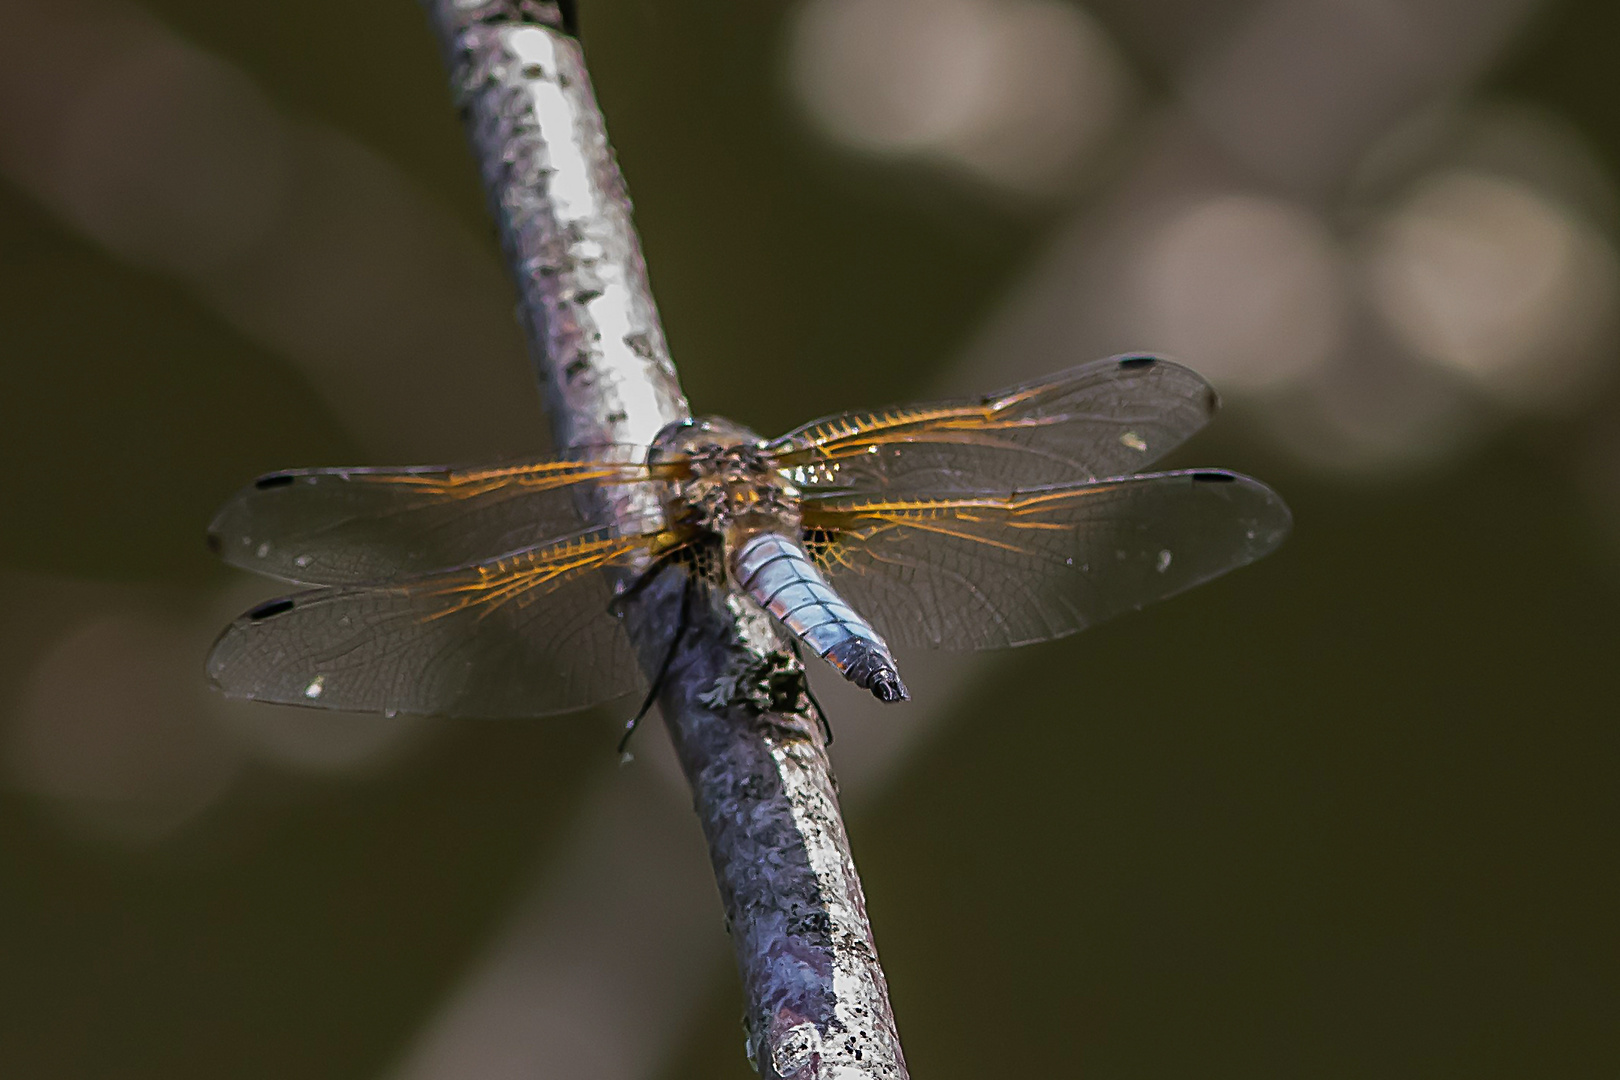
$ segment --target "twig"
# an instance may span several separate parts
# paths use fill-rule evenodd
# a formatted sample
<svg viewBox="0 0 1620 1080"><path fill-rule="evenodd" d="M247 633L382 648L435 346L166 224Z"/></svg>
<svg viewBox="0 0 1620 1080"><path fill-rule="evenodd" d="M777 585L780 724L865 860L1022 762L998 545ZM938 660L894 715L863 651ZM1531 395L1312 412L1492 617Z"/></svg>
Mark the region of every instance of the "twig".
<svg viewBox="0 0 1620 1080"><path fill-rule="evenodd" d="M732 936L745 995L750 1056L766 1078L907 1077L816 714L794 646L757 606L722 590L701 589L659 699L662 714L693 792ZM577 41L565 31L564 5L540 0L424 0L441 42L507 256L520 291L522 316L559 445L648 444L664 425L690 416L657 319L629 207ZM687 587L681 573L663 573L626 604L625 624L649 670L663 661ZM607 490L601 494L615 514L635 514L637 490Z"/></svg>

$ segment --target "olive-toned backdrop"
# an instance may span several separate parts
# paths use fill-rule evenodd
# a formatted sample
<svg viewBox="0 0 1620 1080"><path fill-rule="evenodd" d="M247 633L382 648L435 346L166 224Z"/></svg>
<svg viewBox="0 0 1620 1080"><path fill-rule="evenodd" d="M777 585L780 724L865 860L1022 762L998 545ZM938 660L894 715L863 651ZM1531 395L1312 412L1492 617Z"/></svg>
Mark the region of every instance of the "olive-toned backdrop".
<svg viewBox="0 0 1620 1080"><path fill-rule="evenodd" d="M1620 485L1604 486L1620 401L1601 379L1574 407L1496 420L1474 444L1416 471L1322 472L1281 448L1242 400L1176 460L1251 471L1287 495L1297 532L1274 558L1147 613L993 662L849 822L914 1076L1614 1076L1620 1069L1620 922L1617 669L1620 659ZM556 847L611 746L610 717L434 727L362 770L300 773L253 767L186 821L126 834L103 814L68 810L15 764L0 795L0 1075L23 1078L387 1077L529 886L537 853ZM1018 203L917 164L886 165L832 147L799 117L781 76L784 3L582 0L586 47L636 209L672 347L693 405L775 432L825 412L923 395L1086 195ZM378 457L301 367L166 267L115 254L14 171L0 186L0 615L0 722L38 707L41 664L111 593L199 625L235 581L200 540L214 507L257 471ZM487 250L494 246L433 43L411 0L251 5L149 0L148 17L250 78L281 114L352 139ZM1620 101L1612 83L1620 12L1600 0L1567 0L1541 8L1474 87L1561 115L1600 164L1620 174ZM745 1077L736 982L718 953L708 998L666 1053L665 1077ZM1096 5L1149 99L1172 92L1163 56L1117 4ZM538 399L528 446L545 445ZM84 63L68 37L54 62ZM49 110L22 97L7 116Z"/></svg>

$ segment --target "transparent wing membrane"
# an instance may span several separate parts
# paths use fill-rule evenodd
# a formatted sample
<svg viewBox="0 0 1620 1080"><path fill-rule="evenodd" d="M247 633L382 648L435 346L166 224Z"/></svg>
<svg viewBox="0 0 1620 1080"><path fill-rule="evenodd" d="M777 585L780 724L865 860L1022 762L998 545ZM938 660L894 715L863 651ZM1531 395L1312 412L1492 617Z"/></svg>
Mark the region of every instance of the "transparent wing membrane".
<svg viewBox="0 0 1620 1080"><path fill-rule="evenodd" d="M497 717L536 716L569 711L638 691L644 683L637 656L610 609L613 568L643 568L651 558L685 559L714 580L732 525L792 533L797 509L805 548L848 605L892 644L961 649L1004 647L1057 638L1167 597L1262 557L1283 541L1291 521L1282 499L1256 480L1215 469L1135 475L1204 426L1219 402L1204 379L1178 364L1145 355L1103 360L981 398L832 417L760 445L747 430L720 420L676 431L652 448L602 446L494 468L316 469L268 475L230 500L212 526L210 541L232 565L317 588L259 606L226 629L209 660L209 675L231 696L342 710ZM621 521L595 510L599 487L609 487Z"/></svg>
<svg viewBox="0 0 1620 1080"><path fill-rule="evenodd" d="M772 442L767 449L781 468L787 469L805 493L860 492L882 493L1011 491L1129 474L1148 466L1202 427L1219 405L1215 392L1200 376L1179 364L1151 357L1131 356L1085 364L1053 377L1004 390L977 400L948 402L870 413L852 413L812 423Z"/></svg>
<svg viewBox="0 0 1620 1080"><path fill-rule="evenodd" d="M210 527L210 543L228 563L290 582L331 585L389 581L465 565L608 525L584 508L580 485L637 483L651 479L643 447L592 447L551 458L476 470L440 467L317 469L291 471L264 476L229 500ZM661 519L628 523L627 531L657 531Z"/></svg>
<svg viewBox="0 0 1620 1080"><path fill-rule="evenodd" d="M381 587L320 588L258 606L227 628L212 652L207 670L216 684L230 696L351 711L493 717L540 716L584 707L638 690L643 684L635 653L609 606L613 593L605 568L631 565L647 547L647 540L603 532L457 571Z"/></svg>
<svg viewBox="0 0 1620 1080"><path fill-rule="evenodd" d="M1060 637L1175 594L1262 557L1281 543L1291 526L1290 514L1278 495L1256 480L1224 471L1202 470L1154 474L998 496L930 499L849 498L821 500L805 507L806 544L832 585L893 644L959 649L1008 647Z"/></svg>

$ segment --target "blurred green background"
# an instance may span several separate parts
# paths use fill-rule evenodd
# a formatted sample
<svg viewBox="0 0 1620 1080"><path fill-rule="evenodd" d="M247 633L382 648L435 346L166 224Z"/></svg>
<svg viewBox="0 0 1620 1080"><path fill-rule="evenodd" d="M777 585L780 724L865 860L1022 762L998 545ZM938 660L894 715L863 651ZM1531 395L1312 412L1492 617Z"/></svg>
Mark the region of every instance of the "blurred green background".
<svg viewBox="0 0 1620 1080"><path fill-rule="evenodd" d="M847 715L838 729L853 772L845 808L914 1076L1612 1076L1620 1072L1615 673L1620 647L1620 409L1612 215L1620 133L1613 69L1620 11L1596 0L1453 2L890 0L847 2L580 0L587 55L632 194L669 340L693 405L774 432L843 408L995 386L1123 348L1168 348L1213 377L1230 407L1175 463L1230 466L1263 477L1290 500L1297 532L1276 557L1170 603L1069 640L987 660L898 719ZM476 180L422 13L408 0L243 5L157 0L138 6L0 1L0 758L0 1075L19 1078L742 1077L740 1001L690 815L651 759L615 768L611 717L460 725L370 721L224 705L200 686L210 634L264 590L215 565L201 541L214 508L256 472L294 465L457 459L535 451L547 441ZM690 920L657 874L587 874L593 845L634 844L638 817L598 827L590 809L639 783L663 791L644 827L678 834ZM553 988L534 1002L479 974L502 965ZM503 953L526 911L538 940L606 943ZM889 722L906 738L868 752L856 726ZM553 1026L580 1046L547 1049Z"/></svg>

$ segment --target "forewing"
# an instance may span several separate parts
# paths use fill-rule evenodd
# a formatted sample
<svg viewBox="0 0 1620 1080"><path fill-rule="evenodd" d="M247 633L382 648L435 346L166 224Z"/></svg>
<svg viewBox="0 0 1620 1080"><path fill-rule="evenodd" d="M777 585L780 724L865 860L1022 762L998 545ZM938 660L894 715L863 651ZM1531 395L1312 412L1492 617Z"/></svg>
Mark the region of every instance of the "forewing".
<svg viewBox="0 0 1620 1080"><path fill-rule="evenodd" d="M232 497L210 527L210 543L228 563L259 573L297 583L334 585L389 581L470 564L609 525L580 498L584 485L645 483L651 476L642 447L591 447L556 457L475 470L444 467L309 469L270 474ZM654 513L623 531L656 531L663 523Z"/></svg>
<svg viewBox="0 0 1620 1080"><path fill-rule="evenodd" d="M643 685L636 655L609 606L613 593L605 568L630 565L648 545L645 538L622 537L604 532L457 571L384 586L317 589L258 606L226 629L211 654L208 670L213 680L228 696L350 711L459 716L529 717L573 710L629 693Z"/></svg>
<svg viewBox="0 0 1620 1080"><path fill-rule="evenodd" d="M1266 555L1286 537L1292 519L1280 497L1257 480L1224 471L1204 470L1144 475L1022 494L934 500L834 499L805 505L806 544L833 586L893 644L959 649L1008 647L1060 637L1175 594Z"/></svg>
<svg viewBox="0 0 1620 1080"><path fill-rule="evenodd" d="M1202 377L1177 363L1146 356L1127 356L1085 364L1049 378L1000 391L977 400L945 402L872 413L853 413L812 423L773 442L767 449L806 493L1005 492L1124 475L1138 471L1170 451L1205 424L1218 406L1218 396Z"/></svg>

